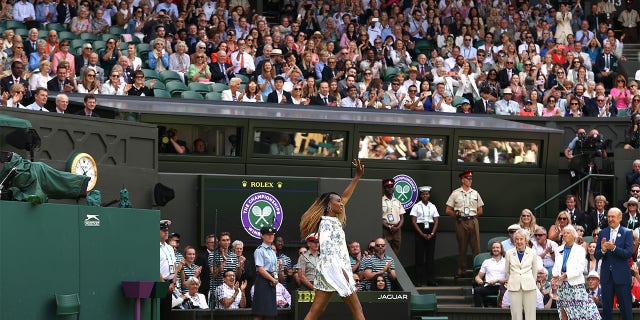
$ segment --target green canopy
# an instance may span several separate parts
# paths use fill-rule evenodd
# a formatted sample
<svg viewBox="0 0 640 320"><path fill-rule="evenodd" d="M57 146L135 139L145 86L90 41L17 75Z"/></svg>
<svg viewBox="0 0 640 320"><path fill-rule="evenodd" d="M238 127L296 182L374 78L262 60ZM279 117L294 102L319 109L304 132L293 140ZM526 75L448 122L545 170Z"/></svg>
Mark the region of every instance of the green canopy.
<svg viewBox="0 0 640 320"><path fill-rule="evenodd" d="M30 121L10 116L2 114L0 114L0 127L24 128L32 128Z"/></svg>

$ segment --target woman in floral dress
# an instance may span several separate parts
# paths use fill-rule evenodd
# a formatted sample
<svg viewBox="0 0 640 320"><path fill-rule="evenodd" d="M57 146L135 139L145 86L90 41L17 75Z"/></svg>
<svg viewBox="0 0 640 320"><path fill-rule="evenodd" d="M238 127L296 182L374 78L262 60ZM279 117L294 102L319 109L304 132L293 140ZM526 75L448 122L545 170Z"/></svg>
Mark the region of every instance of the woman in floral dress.
<svg viewBox="0 0 640 320"><path fill-rule="evenodd" d="M353 278L343 227L346 221L346 216L344 207L350 198L364 172L364 165L357 159L352 163L356 170L356 174L341 196L334 192L322 194L301 217L300 230L302 237L315 232L319 233L321 255L318 261L316 275L314 282L315 297L312 305L304 320L317 319L325 309L333 292L337 292L350 309L353 319L365 319L356 291L355 282Z"/></svg>

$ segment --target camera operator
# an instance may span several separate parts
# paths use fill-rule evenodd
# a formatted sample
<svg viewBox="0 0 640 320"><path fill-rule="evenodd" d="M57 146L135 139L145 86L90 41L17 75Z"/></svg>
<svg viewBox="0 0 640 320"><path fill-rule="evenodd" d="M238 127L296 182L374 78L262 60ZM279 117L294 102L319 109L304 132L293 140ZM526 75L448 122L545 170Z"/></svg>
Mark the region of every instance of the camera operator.
<svg viewBox="0 0 640 320"><path fill-rule="evenodd" d="M640 113L634 113L631 117L631 122L629 127L625 131L625 140L624 149L638 149L640 146L640 132L639 128L640 118Z"/></svg>
<svg viewBox="0 0 640 320"><path fill-rule="evenodd" d="M161 153L168 153L183 154L188 153L187 145L185 141L178 139L178 131L172 128L167 130L165 134L161 134L160 140L161 144L160 149Z"/></svg>
<svg viewBox="0 0 640 320"><path fill-rule="evenodd" d="M606 149L606 142L603 136L599 134L598 130L593 129L587 134L585 129L579 128L576 133L576 136L568 145L564 152L566 158L570 161L569 166L572 182L576 181L588 173L589 169L589 165L595 157L607 158Z"/></svg>

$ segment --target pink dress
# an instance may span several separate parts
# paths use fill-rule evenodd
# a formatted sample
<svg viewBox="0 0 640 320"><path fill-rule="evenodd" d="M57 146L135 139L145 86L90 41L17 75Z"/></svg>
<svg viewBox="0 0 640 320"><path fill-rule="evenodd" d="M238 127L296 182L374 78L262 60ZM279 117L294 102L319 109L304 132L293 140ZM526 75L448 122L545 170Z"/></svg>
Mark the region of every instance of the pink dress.
<svg viewBox="0 0 640 320"><path fill-rule="evenodd" d="M616 108L619 110L624 110L627 108L626 97L630 96L631 95L630 91L625 89L624 91L621 90L616 87L617 88L612 88L610 91L610 96L615 99L618 95L623 94L618 98L617 99L616 104Z"/></svg>
<svg viewBox="0 0 640 320"><path fill-rule="evenodd" d="M542 111L542 116L545 117L550 117L555 116L559 113L560 109L558 107L554 107L554 109L552 110L548 110L548 108L544 108Z"/></svg>

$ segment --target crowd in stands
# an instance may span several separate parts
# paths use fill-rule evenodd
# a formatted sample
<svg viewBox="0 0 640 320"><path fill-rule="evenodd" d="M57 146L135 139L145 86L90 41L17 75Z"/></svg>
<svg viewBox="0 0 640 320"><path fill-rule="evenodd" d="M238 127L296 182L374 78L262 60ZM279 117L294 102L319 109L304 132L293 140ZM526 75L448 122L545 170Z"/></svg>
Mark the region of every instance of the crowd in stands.
<svg viewBox="0 0 640 320"><path fill-rule="evenodd" d="M0 4L2 66L10 84L18 80L31 91L43 86L50 92L72 92L114 95L137 95L235 101L461 113L485 113L502 115L588 117L629 116L639 111L638 83L619 73L619 62L627 60L622 54L624 43L637 41L638 13L628 0L618 8L610 1L593 1L590 8L583 8L581 1L550 3L546 0L522 1L475 0L303 1L270 2L263 4L266 10L274 10L278 16L267 19L245 0L183 0L79 1L71 0L30 2L23 0L12 3L5 1ZM3 84L3 105L10 106L11 88ZM26 93L22 105L31 104L32 96Z"/></svg>

